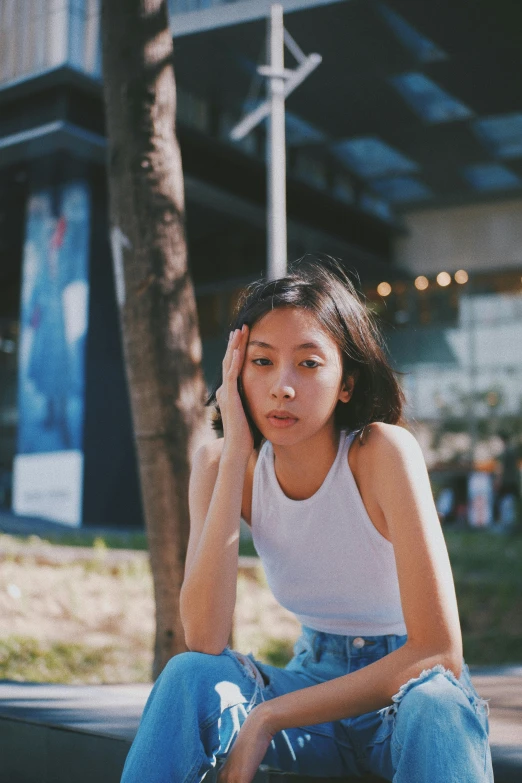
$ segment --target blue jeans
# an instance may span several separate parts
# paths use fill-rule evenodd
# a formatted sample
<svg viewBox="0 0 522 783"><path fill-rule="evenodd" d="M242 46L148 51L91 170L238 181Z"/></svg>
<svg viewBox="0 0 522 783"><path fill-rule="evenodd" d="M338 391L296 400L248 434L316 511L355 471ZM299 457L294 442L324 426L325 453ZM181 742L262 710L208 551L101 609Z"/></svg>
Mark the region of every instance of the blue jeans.
<svg viewBox="0 0 522 783"><path fill-rule="evenodd" d="M225 759L249 711L260 702L353 672L381 658L404 644L408 637L393 635L354 637L318 632L305 627L294 648L294 657L283 670L226 649L219 657L190 651L171 659L156 682L145 707L138 732L126 760L121 783L199 783L208 771ZM283 730L275 736L262 763L271 769L322 777L360 776L371 772L395 783L494 783L489 744L488 705L476 692L470 680L468 667L464 664L460 680L439 665L403 685L389 707L344 720Z"/></svg>

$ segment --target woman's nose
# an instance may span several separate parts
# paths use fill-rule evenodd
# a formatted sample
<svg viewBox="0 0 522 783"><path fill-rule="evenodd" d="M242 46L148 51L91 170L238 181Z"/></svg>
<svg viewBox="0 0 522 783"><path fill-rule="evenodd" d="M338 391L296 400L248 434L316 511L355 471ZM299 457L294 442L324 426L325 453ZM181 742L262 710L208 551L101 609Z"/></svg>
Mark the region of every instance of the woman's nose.
<svg viewBox="0 0 522 783"><path fill-rule="evenodd" d="M273 384L272 391L272 395L274 398L291 399L295 398L295 390L293 386L288 379L281 378Z"/></svg>

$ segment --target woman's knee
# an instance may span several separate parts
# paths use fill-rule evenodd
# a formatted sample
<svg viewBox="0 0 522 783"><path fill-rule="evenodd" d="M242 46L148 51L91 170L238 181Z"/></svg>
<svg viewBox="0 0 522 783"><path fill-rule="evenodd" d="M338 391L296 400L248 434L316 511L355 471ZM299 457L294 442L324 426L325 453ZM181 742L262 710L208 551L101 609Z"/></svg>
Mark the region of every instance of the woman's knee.
<svg viewBox="0 0 522 783"><path fill-rule="evenodd" d="M190 651L176 655L169 660L164 669L161 676L165 680L178 684L182 682L194 688L200 680L207 680L219 675L227 661L226 654L216 655Z"/></svg>
<svg viewBox="0 0 522 783"><path fill-rule="evenodd" d="M416 731L421 730L422 726L430 727L431 731L436 724L446 729L470 731L476 729L482 731L486 725L482 717L482 701L471 692L466 692L466 688L457 680L451 672L430 670L417 679L408 683L400 697L397 714L397 722L403 724L411 723Z"/></svg>
<svg viewBox="0 0 522 783"><path fill-rule="evenodd" d="M426 716L426 718L434 711L444 711L451 710L460 705L468 706L469 702L461 688L444 674L438 673L413 685L404 696L401 702L406 708L402 711L414 712L421 717Z"/></svg>

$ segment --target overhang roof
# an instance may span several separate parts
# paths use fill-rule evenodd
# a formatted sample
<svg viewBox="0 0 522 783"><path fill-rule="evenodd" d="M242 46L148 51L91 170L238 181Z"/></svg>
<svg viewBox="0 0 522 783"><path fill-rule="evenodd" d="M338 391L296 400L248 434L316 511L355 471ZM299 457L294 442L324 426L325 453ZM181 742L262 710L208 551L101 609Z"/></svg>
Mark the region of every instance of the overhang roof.
<svg viewBox="0 0 522 783"><path fill-rule="evenodd" d="M297 143L333 154L340 167L362 179L377 196L387 199L397 211L522 195L522 3L518 0L385 0L345 0L285 14L285 26L305 53L319 52L324 61L286 101L289 113L321 133ZM239 114L249 94L256 65L264 61L266 20L259 19L175 38L175 65L179 85L220 107ZM295 66L290 55L286 65Z"/></svg>

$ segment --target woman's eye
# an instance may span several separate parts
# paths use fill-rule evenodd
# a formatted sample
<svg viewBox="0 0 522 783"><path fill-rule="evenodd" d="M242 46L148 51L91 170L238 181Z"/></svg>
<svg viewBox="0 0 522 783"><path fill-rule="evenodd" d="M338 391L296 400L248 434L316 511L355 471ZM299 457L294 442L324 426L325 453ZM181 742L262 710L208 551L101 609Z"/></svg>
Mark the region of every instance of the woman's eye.
<svg viewBox="0 0 522 783"><path fill-rule="evenodd" d="M310 368L314 368L320 366L318 361L314 360L305 360L302 364Z"/></svg>
<svg viewBox="0 0 522 783"><path fill-rule="evenodd" d="M271 361L265 358L257 358L259 359L255 359L251 362L257 366L267 366L270 362Z"/></svg>

